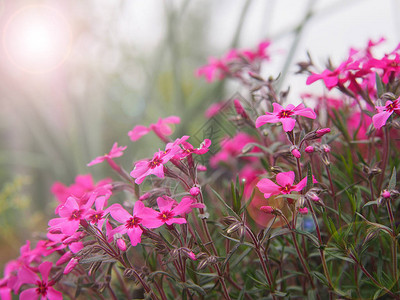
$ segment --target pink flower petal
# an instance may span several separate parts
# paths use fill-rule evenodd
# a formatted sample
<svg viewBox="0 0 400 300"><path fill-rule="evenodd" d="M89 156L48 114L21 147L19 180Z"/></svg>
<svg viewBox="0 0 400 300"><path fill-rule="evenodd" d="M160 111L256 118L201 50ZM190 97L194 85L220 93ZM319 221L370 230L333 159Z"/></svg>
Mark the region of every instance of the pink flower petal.
<svg viewBox="0 0 400 300"><path fill-rule="evenodd" d="M140 139L141 137L145 135L151 131L151 129L142 125L136 125L132 130L128 132L128 135L132 141L136 141Z"/></svg>
<svg viewBox="0 0 400 300"><path fill-rule="evenodd" d="M48 277L50 273L50 271L52 267L53 263L49 261L46 261L39 265L39 271L42 276L42 280L45 282L48 282Z"/></svg>
<svg viewBox="0 0 400 300"><path fill-rule="evenodd" d="M267 193L271 194L279 192L280 187L269 179L265 178L262 178L257 184L258 189L263 193Z"/></svg>
<svg viewBox="0 0 400 300"><path fill-rule="evenodd" d="M52 287L48 287L47 294L48 299L51 300L62 300L63 298L62 293L58 291L57 291Z"/></svg>
<svg viewBox="0 0 400 300"><path fill-rule="evenodd" d="M24 266L18 271L18 280L20 284L36 284L37 281L40 281L40 279L38 275L31 270Z"/></svg>
<svg viewBox="0 0 400 300"><path fill-rule="evenodd" d="M109 211L112 217L117 221L121 223L125 223L128 219L132 218L133 216L126 211L120 204L117 203L110 206Z"/></svg>
<svg viewBox="0 0 400 300"><path fill-rule="evenodd" d="M176 201L170 197L164 196L166 198L160 197L157 198L157 203L160 211L171 211L172 207Z"/></svg>
<svg viewBox="0 0 400 300"><path fill-rule="evenodd" d="M292 118L282 118L278 120L282 123L283 128L285 132L289 132L293 130L294 126L295 126L296 120Z"/></svg>
<svg viewBox="0 0 400 300"><path fill-rule="evenodd" d="M141 236L143 232L141 228L139 227L134 226L134 227L130 229L127 231L127 235L129 236L132 246L135 246L141 242Z"/></svg>
<svg viewBox="0 0 400 300"><path fill-rule="evenodd" d="M376 129L380 129L382 127L386 124L387 120L391 115L392 113L384 111L377 114L376 114L372 117L372 121Z"/></svg>
<svg viewBox="0 0 400 300"><path fill-rule="evenodd" d="M267 123L275 123L280 122L280 119L275 115L265 115L258 117L256 120L256 128L258 128Z"/></svg>
<svg viewBox="0 0 400 300"><path fill-rule="evenodd" d="M36 291L36 288L32 288L25 290L21 292L19 299L22 300L34 300L38 299L39 295Z"/></svg>
<svg viewBox="0 0 400 300"><path fill-rule="evenodd" d="M188 197L184 197L186 198L182 198L182 199L180 202L172 211L176 216L183 214L189 213L191 210L191 204L193 203L193 199L192 199Z"/></svg>
<svg viewBox="0 0 400 300"><path fill-rule="evenodd" d="M186 219L184 218L172 218L170 219L165 222L167 225L171 225L175 223L176 224L183 224L187 223Z"/></svg>
<svg viewBox="0 0 400 300"><path fill-rule="evenodd" d="M278 174L277 174L276 178L276 182L281 186L283 187L287 185L293 185L294 179L295 179L295 175L293 171L288 171L290 172L282 172Z"/></svg>

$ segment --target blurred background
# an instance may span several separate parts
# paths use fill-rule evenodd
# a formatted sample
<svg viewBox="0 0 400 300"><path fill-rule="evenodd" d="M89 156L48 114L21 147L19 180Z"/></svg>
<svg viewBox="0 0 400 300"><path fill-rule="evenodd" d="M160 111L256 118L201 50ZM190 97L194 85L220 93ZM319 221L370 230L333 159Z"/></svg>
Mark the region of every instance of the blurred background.
<svg viewBox="0 0 400 300"><path fill-rule="evenodd" d="M204 112L212 102L228 99L238 91L238 86L231 82L206 83L204 78L195 78L195 70L206 63L209 56L219 57L232 47L255 48L259 42L268 38L272 41L271 53L272 59L264 68L264 74L276 77L281 73L280 85L284 90L290 85L289 101L299 102L299 94L311 90L305 84L305 76L293 76L298 61L305 60L308 50L317 64L323 66L330 56L335 64L345 58L350 47L363 48L370 39L377 40L383 36L388 40L382 50L392 50L400 41L400 2L396 0L206 0L199 1L179 0L94 0L78 1L56 0L0 0L0 218L0 268L8 260L16 257L25 240L44 232L57 204L49 189L56 180L70 186L77 174L92 174L96 181L113 174L106 164L97 165L90 168L85 165L95 157L109 152L114 141L129 147L118 161L130 172L134 161L147 156L162 145L152 134L133 144L126 133L136 125L154 123L161 117L176 115L181 117L182 123L176 127L176 136L194 133L205 121ZM319 90L318 83L313 88Z"/></svg>

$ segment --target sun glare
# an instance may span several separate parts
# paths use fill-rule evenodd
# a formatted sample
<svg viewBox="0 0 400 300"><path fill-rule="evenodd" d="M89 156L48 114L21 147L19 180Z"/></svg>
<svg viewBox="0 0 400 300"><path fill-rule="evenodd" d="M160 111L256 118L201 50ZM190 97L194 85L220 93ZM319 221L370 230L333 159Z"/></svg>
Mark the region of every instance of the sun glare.
<svg viewBox="0 0 400 300"><path fill-rule="evenodd" d="M38 5L23 8L10 17L5 27L3 38L3 43L9 60L17 67L27 72L34 73L42 73L50 71L61 65L67 57L70 51L71 34L69 26L64 16L54 9L46 6Z"/></svg>

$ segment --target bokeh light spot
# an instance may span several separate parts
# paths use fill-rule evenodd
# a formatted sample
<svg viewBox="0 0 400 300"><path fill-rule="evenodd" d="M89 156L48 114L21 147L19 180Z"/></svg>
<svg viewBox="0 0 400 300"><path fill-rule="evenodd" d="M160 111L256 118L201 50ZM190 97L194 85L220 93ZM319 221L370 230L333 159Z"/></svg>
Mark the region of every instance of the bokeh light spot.
<svg viewBox="0 0 400 300"><path fill-rule="evenodd" d="M61 65L69 55L71 47L71 32L70 27L66 19L60 12L53 8L41 5L32 5L23 8L12 15L6 24L3 37L3 44L7 55L9 59L14 65L23 70L30 73L42 73L51 71Z"/></svg>

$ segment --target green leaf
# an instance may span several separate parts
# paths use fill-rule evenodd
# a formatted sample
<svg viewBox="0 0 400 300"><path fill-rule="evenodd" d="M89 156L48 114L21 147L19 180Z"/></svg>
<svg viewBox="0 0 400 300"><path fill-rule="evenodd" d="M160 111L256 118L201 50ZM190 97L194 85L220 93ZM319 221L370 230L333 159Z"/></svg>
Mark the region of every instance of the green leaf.
<svg viewBox="0 0 400 300"><path fill-rule="evenodd" d="M310 163L308 163L307 170L307 180L306 191L307 191L313 187L313 182L312 171Z"/></svg>
<svg viewBox="0 0 400 300"><path fill-rule="evenodd" d="M384 87L381 79L379 75L375 71L376 84L377 90L377 94L378 98L381 97L381 96L384 92Z"/></svg>
<svg viewBox="0 0 400 300"><path fill-rule="evenodd" d="M276 231L273 232L268 238L268 240L270 240L276 237L283 235L285 235L291 232L291 230L287 228L283 228L285 229L280 229Z"/></svg>
<svg viewBox="0 0 400 300"><path fill-rule="evenodd" d="M363 208L373 205L378 205L378 201L376 200L372 201L370 201L366 203L363 207Z"/></svg>
<svg viewBox="0 0 400 300"><path fill-rule="evenodd" d="M297 229L294 229L293 231L300 234L305 236L310 239L317 248L321 247L320 246L319 241L317 237L308 232Z"/></svg>
<svg viewBox="0 0 400 300"><path fill-rule="evenodd" d="M327 279L324 274L321 273L316 271L311 271L310 273L325 285L328 286L329 286L328 280Z"/></svg>
<svg viewBox="0 0 400 300"><path fill-rule="evenodd" d="M116 262L116 259L112 258L108 255L99 255L97 256L90 257L88 258L84 258L79 261L80 264L84 264L101 261L102 262L106 263L107 262Z"/></svg>
<svg viewBox="0 0 400 300"><path fill-rule="evenodd" d="M360 217L369 225L373 226L382 230L392 236L393 236L393 234L392 230L388 227L384 225L377 223L372 222L368 220L362 215L356 212L356 214Z"/></svg>
<svg viewBox="0 0 400 300"><path fill-rule="evenodd" d="M175 282L178 280L175 277L168 273L163 271L156 271L151 273L148 276L149 280L154 280L154 278L156 275L160 275L164 276L164 275L170 278Z"/></svg>
<svg viewBox="0 0 400 300"><path fill-rule="evenodd" d="M388 190L394 190L396 186L396 169L397 168L393 167L392 175L391 176L388 187Z"/></svg>
<svg viewBox="0 0 400 300"><path fill-rule="evenodd" d="M227 209L238 221L242 221L238 214L228 205L216 191L212 188L211 189L216 196L217 198Z"/></svg>

